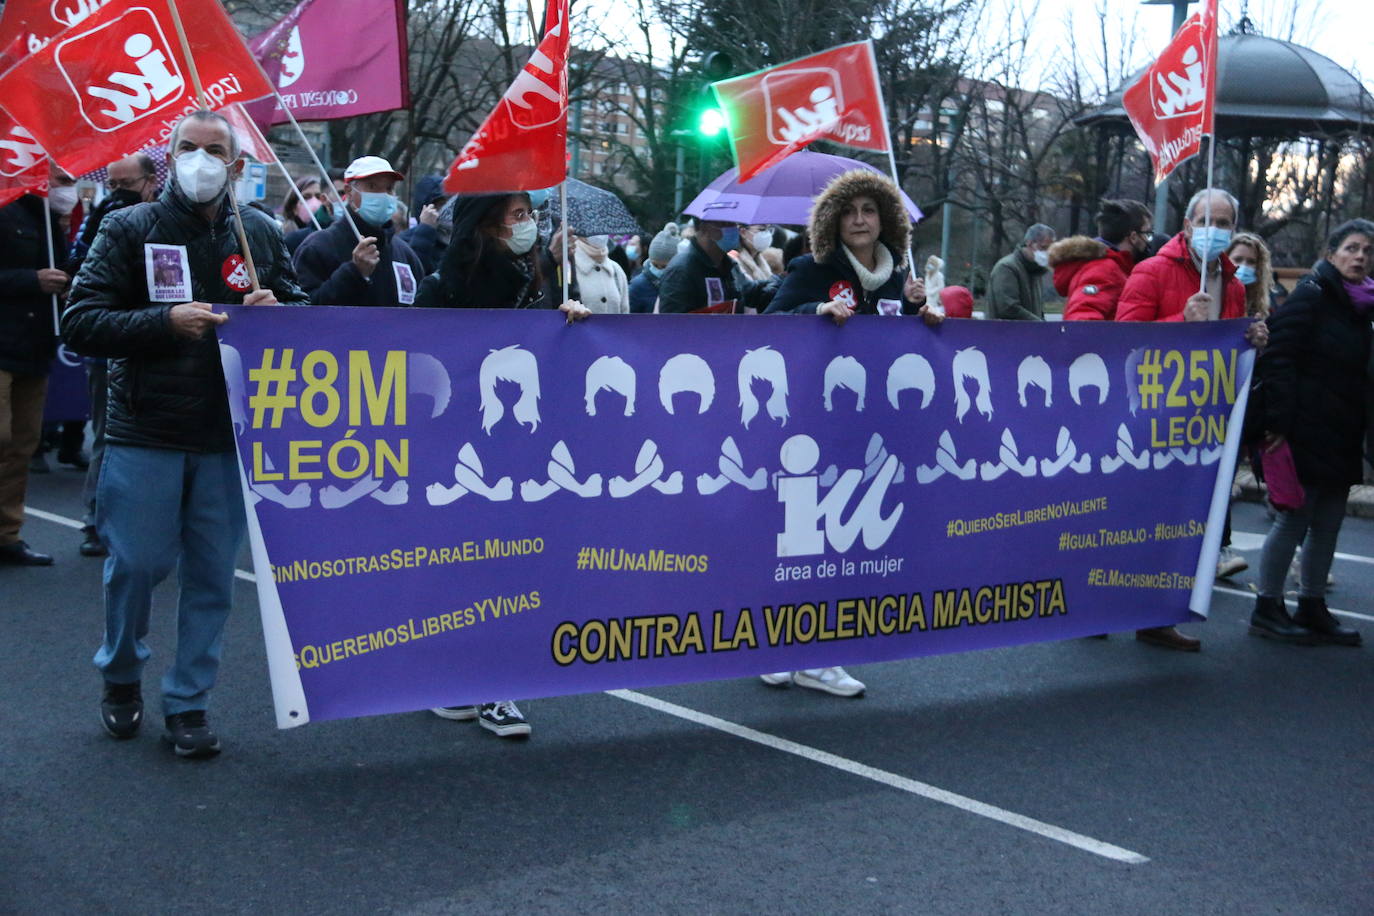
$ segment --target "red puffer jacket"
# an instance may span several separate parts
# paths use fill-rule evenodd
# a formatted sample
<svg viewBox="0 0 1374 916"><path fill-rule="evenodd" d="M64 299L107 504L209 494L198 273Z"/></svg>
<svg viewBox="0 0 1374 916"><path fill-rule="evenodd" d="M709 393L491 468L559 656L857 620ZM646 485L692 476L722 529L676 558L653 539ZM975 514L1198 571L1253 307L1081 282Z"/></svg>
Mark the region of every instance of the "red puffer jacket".
<svg viewBox="0 0 1374 916"><path fill-rule="evenodd" d="M1185 304L1190 297L1198 292L1201 279L1187 246L1185 236L1180 233L1167 242L1155 257L1147 259L1136 265L1128 279L1117 308L1116 321L1182 321ZM1225 319L1242 318L1246 315L1244 285L1234 277L1235 267L1223 254L1220 258L1224 287L1223 301L1220 317Z"/></svg>
<svg viewBox="0 0 1374 916"><path fill-rule="evenodd" d="M1098 240L1084 236L1073 236L1056 242L1049 250L1050 265L1053 269L1055 289L1066 299L1063 317L1064 321L1081 320L1114 320L1118 302L1134 263L1133 253L1119 251Z"/></svg>

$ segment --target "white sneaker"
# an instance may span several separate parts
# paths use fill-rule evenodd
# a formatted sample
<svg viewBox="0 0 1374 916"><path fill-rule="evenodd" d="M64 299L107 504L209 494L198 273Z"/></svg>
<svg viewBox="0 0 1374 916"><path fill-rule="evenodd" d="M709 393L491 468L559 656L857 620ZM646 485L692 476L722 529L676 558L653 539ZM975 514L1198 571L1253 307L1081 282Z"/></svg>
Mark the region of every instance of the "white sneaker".
<svg viewBox="0 0 1374 916"><path fill-rule="evenodd" d="M437 707L429 709L435 715L448 720L465 721L476 719L478 715L477 706L451 706L449 707Z"/></svg>
<svg viewBox="0 0 1374 916"><path fill-rule="evenodd" d="M773 687L786 687L792 683L793 673L788 671L760 675L760 680L766 685Z"/></svg>
<svg viewBox="0 0 1374 916"><path fill-rule="evenodd" d="M800 686L844 697L855 697L863 694L866 688L864 684L851 676L840 666L820 669L809 669L795 672L792 677L794 683Z"/></svg>
<svg viewBox="0 0 1374 916"><path fill-rule="evenodd" d="M1248 562L1229 547L1222 547L1219 554L1216 572L1217 578L1228 578L1238 573L1248 569Z"/></svg>

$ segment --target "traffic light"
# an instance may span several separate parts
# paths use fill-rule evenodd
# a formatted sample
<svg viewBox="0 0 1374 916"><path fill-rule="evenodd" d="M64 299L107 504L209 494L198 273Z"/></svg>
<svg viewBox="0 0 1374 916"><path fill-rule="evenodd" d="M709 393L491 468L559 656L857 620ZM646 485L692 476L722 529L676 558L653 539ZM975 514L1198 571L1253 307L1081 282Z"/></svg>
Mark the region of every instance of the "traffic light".
<svg viewBox="0 0 1374 916"><path fill-rule="evenodd" d="M700 99L697 109L696 133L704 139L715 139L728 130L728 120L718 105L713 92L709 84L729 77L733 69L733 61L727 53L719 51L711 51L704 56L700 65L700 73L706 84L700 89Z"/></svg>

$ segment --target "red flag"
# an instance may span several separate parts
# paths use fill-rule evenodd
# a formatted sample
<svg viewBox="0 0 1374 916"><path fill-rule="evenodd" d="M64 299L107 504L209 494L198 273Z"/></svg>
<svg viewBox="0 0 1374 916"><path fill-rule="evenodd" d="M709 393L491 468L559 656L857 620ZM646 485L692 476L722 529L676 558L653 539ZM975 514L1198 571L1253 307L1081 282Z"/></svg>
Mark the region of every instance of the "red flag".
<svg viewBox="0 0 1374 916"><path fill-rule="evenodd" d="M49 43L0 76L0 105L33 135L67 173L82 174L157 142L165 142L176 120L200 107L166 0L140 0L138 7L114 2L53 37ZM177 0L182 19L189 26L188 39L210 108L267 95L272 89L217 0Z"/></svg>
<svg viewBox="0 0 1374 916"><path fill-rule="evenodd" d="M338 3L331 0L303 0L284 17L249 42L251 49L297 120L328 120L409 107L407 44L403 1ZM274 98L251 107L250 114L262 125L286 123L289 119Z"/></svg>
<svg viewBox="0 0 1374 916"><path fill-rule="evenodd" d="M46 153L29 132L0 110L0 206L5 206L25 193L45 194L49 175L49 163ZM24 57L20 38L16 37L0 53L0 73Z"/></svg>
<svg viewBox="0 0 1374 916"><path fill-rule="evenodd" d="M819 138L863 149L886 152L891 147L871 41L844 45L747 75L711 84L725 117L740 180L745 181Z"/></svg>
<svg viewBox="0 0 1374 916"><path fill-rule="evenodd" d="M1200 152L1202 135L1213 135L1215 110L1217 46L1216 0L1208 0L1202 12L1191 17L1184 23L1161 55L1123 94L1123 106L1137 134L1151 156L1154 165L1156 182L1161 182L1180 164Z"/></svg>
<svg viewBox="0 0 1374 916"><path fill-rule="evenodd" d="M555 0L557 16L530 59L500 101L453 162L443 184L448 193L531 190L549 187L564 181L567 175L566 133L568 92L567 69L569 41L568 0Z"/></svg>
<svg viewBox="0 0 1374 916"><path fill-rule="evenodd" d="M239 140L242 151L259 162L268 164L276 162L277 158L274 151L242 104L234 103L224 107L220 111L230 123Z"/></svg>
<svg viewBox="0 0 1374 916"><path fill-rule="evenodd" d="M64 29L77 25L111 0L7 0L3 14L0 18L0 34L17 36L20 41L23 54L32 53L41 49L54 36Z"/></svg>

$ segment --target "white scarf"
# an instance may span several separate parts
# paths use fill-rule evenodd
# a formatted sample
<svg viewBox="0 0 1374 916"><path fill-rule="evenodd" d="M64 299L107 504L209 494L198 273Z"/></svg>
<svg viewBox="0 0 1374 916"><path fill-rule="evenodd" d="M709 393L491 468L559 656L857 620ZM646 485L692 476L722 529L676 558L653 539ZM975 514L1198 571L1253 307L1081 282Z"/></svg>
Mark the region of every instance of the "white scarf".
<svg viewBox="0 0 1374 916"><path fill-rule="evenodd" d="M578 238L576 241L579 248L583 254L597 263L604 263L608 254L608 249L605 247L594 246L584 238Z"/></svg>
<svg viewBox="0 0 1374 916"><path fill-rule="evenodd" d="M755 256L748 253L742 246L737 252L737 262L747 279L756 282L766 282L771 279L773 275L771 270L763 259L762 252Z"/></svg>
<svg viewBox="0 0 1374 916"><path fill-rule="evenodd" d="M884 244L878 243L875 247L875 270L869 272L847 246L841 243L841 247L855 271L865 292L871 292L877 289L887 282L891 276L894 268L893 258L890 252Z"/></svg>

